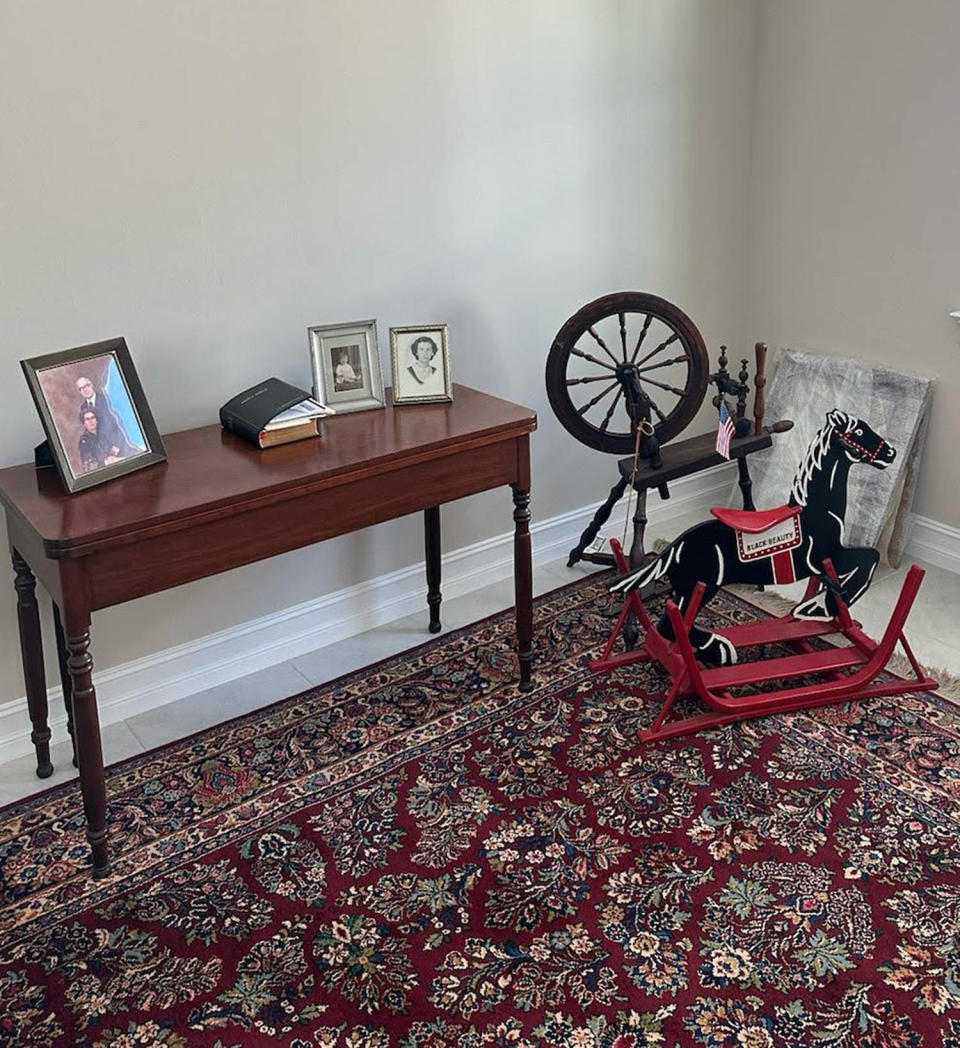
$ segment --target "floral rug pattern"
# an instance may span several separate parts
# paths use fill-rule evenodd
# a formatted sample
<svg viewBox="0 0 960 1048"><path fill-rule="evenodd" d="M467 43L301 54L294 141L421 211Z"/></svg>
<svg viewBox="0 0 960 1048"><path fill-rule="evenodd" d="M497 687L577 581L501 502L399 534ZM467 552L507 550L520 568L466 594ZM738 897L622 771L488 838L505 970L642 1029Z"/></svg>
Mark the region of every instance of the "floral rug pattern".
<svg viewBox="0 0 960 1048"><path fill-rule="evenodd" d="M496 616L332 683L114 767L107 773L112 875L99 882L89 878L78 787L72 782L0 811L0 1045L98 1048L241 1048L269 1043L287 1048L630 1048L689 1045L711 1048L960 1048L960 719L956 705L935 695L906 696L777 716L640 747L635 733L652 719L664 678L648 664L593 676L586 660L600 649L617 608L596 575L538 600L536 690L518 693L511 616ZM721 594L708 611L716 622L747 621L758 613L735 596Z"/></svg>

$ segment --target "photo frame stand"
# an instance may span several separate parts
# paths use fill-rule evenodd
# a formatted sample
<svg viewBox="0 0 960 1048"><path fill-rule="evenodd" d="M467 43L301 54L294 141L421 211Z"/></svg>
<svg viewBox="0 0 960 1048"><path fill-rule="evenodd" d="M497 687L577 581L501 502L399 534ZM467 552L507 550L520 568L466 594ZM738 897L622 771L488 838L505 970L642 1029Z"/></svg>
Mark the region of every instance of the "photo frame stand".
<svg viewBox="0 0 960 1048"><path fill-rule="evenodd" d="M48 440L44 440L34 448L34 464L36 469L55 467L56 463Z"/></svg>

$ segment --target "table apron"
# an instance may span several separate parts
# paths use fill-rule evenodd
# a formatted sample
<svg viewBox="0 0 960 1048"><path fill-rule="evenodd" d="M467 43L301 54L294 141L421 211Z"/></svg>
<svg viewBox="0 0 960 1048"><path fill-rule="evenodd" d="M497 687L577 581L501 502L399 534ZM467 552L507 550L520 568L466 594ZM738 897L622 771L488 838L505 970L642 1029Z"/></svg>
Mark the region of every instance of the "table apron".
<svg viewBox="0 0 960 1048"><path fill-rule="evenodd" d="M98 551L82 558L90 593L90 611L107 607L228 570L492 488L519 482L520 438L515 438L352 482L133 543Z"/></svg>

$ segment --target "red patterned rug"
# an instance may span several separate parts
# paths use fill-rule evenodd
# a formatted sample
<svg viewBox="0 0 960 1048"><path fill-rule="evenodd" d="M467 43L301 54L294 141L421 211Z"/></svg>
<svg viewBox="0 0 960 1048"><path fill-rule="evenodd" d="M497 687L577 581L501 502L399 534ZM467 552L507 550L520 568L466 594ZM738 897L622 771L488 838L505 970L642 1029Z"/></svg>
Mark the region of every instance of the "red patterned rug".
<svg viewBox="0 0 960 1048"><path fill-rule="evenodd" d="M285 1048L639 1048L644 1045L750 1048L960 1046L959 709L939 696L905 697L775 717L640 748L635 732L652 718L662 678L647 666L594 677L584 663L602 642L615 609L596 576L537 601L538 689L524 696L515 689L511 617L497 616L320 688L112 768L107 777L114 873L102 882L88 878L78 788L67 784L0 811L0 1045L113 1048L279 1045ZM743 621L757 613L733 595L720 595L709 611L716 621Z"/></svg>

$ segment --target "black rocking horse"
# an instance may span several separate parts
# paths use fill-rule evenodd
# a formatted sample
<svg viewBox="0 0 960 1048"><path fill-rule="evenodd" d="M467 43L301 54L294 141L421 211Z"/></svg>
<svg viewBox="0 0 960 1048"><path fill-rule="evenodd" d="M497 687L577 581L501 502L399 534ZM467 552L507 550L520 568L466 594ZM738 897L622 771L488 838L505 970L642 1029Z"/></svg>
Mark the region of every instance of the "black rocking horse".
<svg viewBox="0 0 960 1048"><path fill-rule="evenodd" d="M763 584L788 583L803 579L819 579L819 586L792 610L793 619L832 620L838 613L837 595L845 606L855 603L868 588L880 556L872 547L844 547L843 542L849 468L853 463L865 463L882 470L894 460L897 452L864 421L836 409L827 413L825 426L814 437L794 478L789 504L766 511L752 512L721 508L712 509L713 518L682 533L654 560L618 580L610 589L628 594L666 575L681 615L686 612L700 583L700 605L704 605L727 583ZM698 660L707 665L729 666L737 662L737 648L728 638L690 623L689 636ZM671 617L664 613L656 629L665 639L676 639ZM825 562L832 564L832 571L825 570Z"/></svg>

